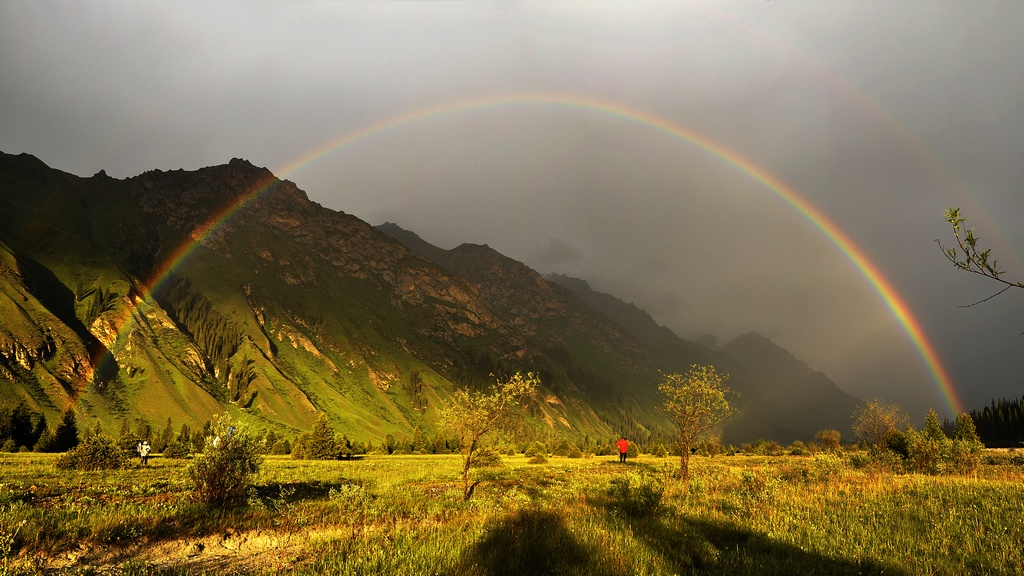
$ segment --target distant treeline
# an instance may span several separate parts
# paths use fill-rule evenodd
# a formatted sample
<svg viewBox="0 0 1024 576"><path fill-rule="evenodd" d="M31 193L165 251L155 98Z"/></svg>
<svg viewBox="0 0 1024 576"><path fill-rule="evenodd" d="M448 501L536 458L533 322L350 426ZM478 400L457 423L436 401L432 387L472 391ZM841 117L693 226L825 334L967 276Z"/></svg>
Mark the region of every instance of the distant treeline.
<svg viewBox="0 0 1024 576"><path fill-rule="evenodd" d="M60 423L54 428L48 427L45 415L34 411L23 402L13 406L0 405L0 451L7 452L29 451L46 452L63 452L78 444L78 432L75 414L70 408L64 412Z"/></svg>
<svg viewBox="0 0 1024 576"><path fill-rule="evenodd" d="M987 447L1020 448L1024 443L1024 397L1014 400L1002 399L992 400L990 405L978 410L973 410L969 413L974 422L979 438Z"/></svg>

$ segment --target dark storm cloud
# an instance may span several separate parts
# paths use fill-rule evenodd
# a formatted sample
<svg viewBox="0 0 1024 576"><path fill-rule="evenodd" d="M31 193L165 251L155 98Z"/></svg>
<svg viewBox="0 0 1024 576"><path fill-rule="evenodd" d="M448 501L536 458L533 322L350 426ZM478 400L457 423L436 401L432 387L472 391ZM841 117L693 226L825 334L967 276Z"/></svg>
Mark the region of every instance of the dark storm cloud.
<svg viewBox="0 0 1024 576"><path fill-rule="evenodd" d="M994 284L953 271L933 240L951 237L940 216L948 205L962 205L1015 280L1023 281L1024 98L1022 10L1003 3L811 3L783 2L636 3L146 2L13 2L0 5L0 150L32 153L58 168L87 176L101 169L125 177L153 168L197 168L239 156L280 171L337 137L420 109L491 95L520 92L576 94L645 110L685 127L778 177L840 227L894 285L935 344L969 406L1021 392L1024 295L1011 293L977 308L955 308L990 295ZM863 398L883 396L916 414L945 406L913 345L871 285L824 232L737 166L649 126L592 110L515 104L428 117L352 143L284 174L321 203L377 223L391 220L446 248L465 242L485 243L544 272L567 272L643 307L686 338L713 333L724 339L757 329Z"/></svg>

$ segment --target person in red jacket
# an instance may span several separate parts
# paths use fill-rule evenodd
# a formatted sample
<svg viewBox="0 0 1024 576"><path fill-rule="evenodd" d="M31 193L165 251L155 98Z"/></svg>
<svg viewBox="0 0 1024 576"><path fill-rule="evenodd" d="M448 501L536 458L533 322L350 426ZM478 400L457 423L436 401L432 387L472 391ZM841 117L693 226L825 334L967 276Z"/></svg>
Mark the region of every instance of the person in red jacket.
<svg viewBox="0 0 1024 576"><path fill-rule="evenodd" d="M629 444L628 440L624 436L615 444L619 450L619 461L623 463L626 462L627 452L628 452Z"/></svg>

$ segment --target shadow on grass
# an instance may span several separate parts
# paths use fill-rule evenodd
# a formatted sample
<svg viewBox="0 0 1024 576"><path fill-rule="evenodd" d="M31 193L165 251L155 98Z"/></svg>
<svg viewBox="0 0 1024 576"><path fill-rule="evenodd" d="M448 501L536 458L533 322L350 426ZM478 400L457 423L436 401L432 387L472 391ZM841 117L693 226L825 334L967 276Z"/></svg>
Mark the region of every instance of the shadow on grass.
<svg viewBox="0 0 1024 576"><path fill-rule="evenodd" d="M325 482L321 481L309 481L307 482L277 482L258 485L254 487L255 496L266 505L276 502L292 503L310 500L323 499L328 497L332 489L336 490L356 483L348 481Z"/></svg>
<svg viewBox="0 0 1024 576"><path fill-rule="evenodd" d="M601 551L579 543L556 513L545 511L522 511L491 525L482 539L472 548L466 552L454 573L492 576L535 575L599 575L625 574L619 571L609 571Z"/></svg>
<svg viewBox="0 0 1024 576"><path fill-rule="evenodd" d="M817 574L840 575L858 575L873 574L902 575L908 573L896 567L871 560L856 561L831 558L817 553L805 551L794 545L782 543L734 524L687 518L671 523L661 517L624 519L634 535L655 555L661 558L678 574L765 575Z"/></svg>

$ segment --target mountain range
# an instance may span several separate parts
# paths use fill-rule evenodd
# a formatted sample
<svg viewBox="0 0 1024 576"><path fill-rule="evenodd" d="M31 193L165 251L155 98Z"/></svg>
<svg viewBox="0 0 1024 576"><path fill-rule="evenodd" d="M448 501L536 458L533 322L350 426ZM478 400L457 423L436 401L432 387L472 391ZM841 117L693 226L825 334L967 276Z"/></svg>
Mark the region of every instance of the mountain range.
<svg viewBox="0 0 1024 576"><path fill-rule="evenodd" d="M729 374L738 412L723 431L727 442L806 440L825 427L848 432L851 413L860 402L766 337L751 332L721 346L684 340L636 306L591 289L586 280L539 273L485 245L467 244L444 250L391 222L374 227L353 216L318 205L294 184L244 160L195 170L150 171L131 178L81 177L51 168L34 156L0 154L0 403L24 403L50 417L72 407L85 425L119 426L123 421L198 425L223 410L254 424L293 434L309 429L320 411L351 438L375 441L435 428L437 410L458 387L479 388L518 370L539 374L543 389L526 407L533 434L596 439L626 434L635 439L665 438L670 432L657 388L662 373L685 371L691 364L712 364Z"/></svg>

